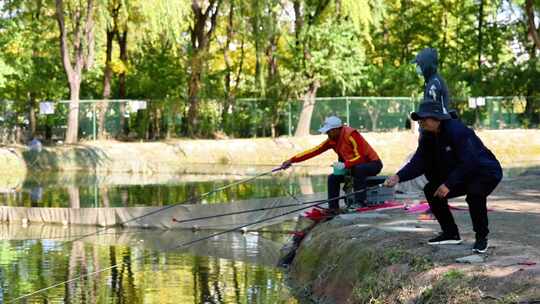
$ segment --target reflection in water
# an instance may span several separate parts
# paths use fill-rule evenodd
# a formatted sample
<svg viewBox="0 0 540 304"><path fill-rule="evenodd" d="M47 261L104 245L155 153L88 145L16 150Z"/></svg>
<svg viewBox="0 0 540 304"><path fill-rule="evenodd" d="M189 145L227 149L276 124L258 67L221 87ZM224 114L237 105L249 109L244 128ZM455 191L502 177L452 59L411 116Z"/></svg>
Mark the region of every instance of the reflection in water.
<svg viewBox="0 0 540 304"><path fill-rule="evenodd" d="M65 207L76 206L80 208L97 207L124 207L161 206L179 203L248 177L237 175L205 175L201 174L179 175L133 175L118 173L107 175L98 175L86 172L57 173L49 172L32 172L21 185L13 191L0 189L0 206L49 207ZM206 204L227 202L257 198L279 197L291 194L308 194L326 191L326 175L314 176L300 176L274 175L259 178L246 183L239 184L205 197L200 203ZM525 174L532 170L538 171L538 167L504 168L505 179Z"/></svg>
<svg viewBox="0 0 540 304"><path fill-rule="evenodd" d="M124 233L119 229L116 234L90 238L84 242L63 243L55 240L31 240L39 229L29 229L26 235L18 229L1 225L2 239L13 239L9 241L0 241L0 296L6 301L47 286L120 263L118 267L90 277L76 280L31 297L27 303L231 303L297 303L289 295L283 281L283 274L271 265L276 263L268 261L268 252L276 251L283 240L283 235L270 236L280 242L264 238L257 234L230 234L214 238L191 247L175 250L165 250L173 244L200 237L206 234L178 231L143 230L138 233ZM44 230L53 231L57 228Z"/></svg>
<svg viewBox="0 0 540 304"><path fill-rule="evenodd" d="M66 175L50 173L30 174L17 192L0 193L0 206L49 207L69 207L73 208L161 206L179 203L247 177L194 175L187 179L181 176L164 178L153 176L147 177L148 181L140 176L131 180L129 176L112 177L108 176L99 176L92 174L74 173ZM201 203L221 203L256 198L262 198L286 196L290 193L295 194L309 194L326 190L326 176L299 177L277 176L261 178L237 185L204 197Z"/></svg>

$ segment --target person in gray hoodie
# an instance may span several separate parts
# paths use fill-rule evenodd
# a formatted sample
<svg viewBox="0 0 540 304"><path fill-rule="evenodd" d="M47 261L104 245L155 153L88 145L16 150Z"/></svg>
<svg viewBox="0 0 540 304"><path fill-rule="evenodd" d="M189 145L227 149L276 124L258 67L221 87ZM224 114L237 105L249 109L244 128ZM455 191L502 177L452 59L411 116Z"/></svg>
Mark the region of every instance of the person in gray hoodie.
<svg viewBox="0 0 540 304"><path fill-rule="evenodd" d="M456 112L449 108L450 101L448 89L444 80L438 73L438 54L435 48L425 48L419 52L411 63L416 64L416 73L424 77L424 85L423 100L427 100L429 99L440 104L444 114L450 114L453 118L457 118Z"/></svg>

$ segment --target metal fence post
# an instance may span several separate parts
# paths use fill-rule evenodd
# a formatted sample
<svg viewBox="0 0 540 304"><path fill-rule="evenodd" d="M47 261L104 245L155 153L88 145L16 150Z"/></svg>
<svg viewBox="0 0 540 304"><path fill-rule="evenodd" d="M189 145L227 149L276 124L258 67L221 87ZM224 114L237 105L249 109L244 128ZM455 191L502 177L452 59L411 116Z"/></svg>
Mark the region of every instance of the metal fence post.
<svg viewBox="0 0 540 304"><path fill-rule="evenodd" d="M97 208L99 207L99 200L98 193L97 180L95 180L94 183L94 195L93 193L94 199L94 207Z"/></svg>
<svg viewBox="0 0 540 304"><path fill-rule="evenodd" d="M96 138L96 110L95 103L93 103L92 106L92 113L93 135L93 139L95 142Z"/></svg>
<svg viewBox="0 0 540 304"><path fill-rule="evenodd" d="M350 101L347 96L346 99L346 117L347 125L350 126Z"/></svg>
<svg viewBox="0 0 540 304"><path fill-rule="evenodd" d="M292 109L291 102L289 99L288 104L288 135L291 136L292 136Z"/></svg>

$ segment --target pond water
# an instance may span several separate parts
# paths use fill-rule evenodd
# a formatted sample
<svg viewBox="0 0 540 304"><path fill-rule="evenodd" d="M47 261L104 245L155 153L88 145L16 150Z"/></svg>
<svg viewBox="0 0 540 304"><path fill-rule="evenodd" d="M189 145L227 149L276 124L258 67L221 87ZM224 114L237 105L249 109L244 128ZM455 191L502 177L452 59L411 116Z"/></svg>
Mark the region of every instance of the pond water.
<svg viewBox="0 0 540 304"><path fill-rule="evenodd" d="M7 302L32 292L70 279L74 280L16 302L27 303L297 303L286 288L283 271L275 267L280 249L289 236L286 232L292 229L291 223L284 223L273 229L282 232L232 233L214 237L185 248L175 246L209 235L209 231L163 230L144 229L140 230L114 228L94 236L72 242L77 236L90 234L97 227L43 225L31 224L27 226L4 223L0 225L0 303ZM53 207L117 207L160 206L177 203L249 177L245 176L187 174L174 176L98 175L79 173L33 173L14 189L0 194L0 206ZM206 204L226 203L239 200L314 193L325 190L325 177L269 176L239 184L205 197L197 203ZM81 279L77 277L113 266L119 266Z"/></svg>
<svg viewBox="0 0 540 304"><path fill-rule="evenodd" d="M206 175L200 174L178 175L154 175L150 176L121 174L109 175L100 175L79 172L75 173L49 173L31 174L23 181L8 191L0 192L0 206L51 207L76 207L80 208L95 207L124 207L161 206L180 203L224 186L249 178L249 176L227 175ZM206 196L196 203L221 203L256 198L264 198L303 194L309 194L326 190L326 176L314 176L308 177L279 175L277 176L264 176L245 183L241 183Z"/></svg>
<svg viewBox="0 0 540 304"><path fill-rule="evenodd" d="M239 182L250 177L245 175L210 175L206 174L150 175L122 174L118 173L105 175L85 172L58 173L46 172L37 173L33 172L17 184L10 183L9 189L0 186L0 206L49 207L74 207L78 208L99 207L125 207L162 206L180 203L235 182ZM255 198L266 198L302 194L309 194L326 191L326 175L302 176L291 174L280 174L269 176L265 176L218 191L193 203L209 204L230 202ZM538 165L504 169L504 178L509 178L539 169ZM260 168L252 174L266 170Z"/></svg>
<svg viewBox="0 0 540 304"><path fill-rule="evenodd" d="M284 284L284 275L280 269L274 267L278 250L284 240L285 235L279 234L234 233L212 238L187 248L171 249L171 244L180 243L206 236L211 232L170 231L148 230L110 233L73 242L56 239L46 239L41 232L38 237L32 234L32 229L0 225L3 239L11 237L6 231L19 230L14 237L18 240L0 241L0 302L10 302L18 297L55 284L72 279L69 283L63 284L15 303L297 303ZM119 264L119 266L96 275L78 278L82 274L87 274ZM30 229L28 235L21 236L20 229Z"/></svg>

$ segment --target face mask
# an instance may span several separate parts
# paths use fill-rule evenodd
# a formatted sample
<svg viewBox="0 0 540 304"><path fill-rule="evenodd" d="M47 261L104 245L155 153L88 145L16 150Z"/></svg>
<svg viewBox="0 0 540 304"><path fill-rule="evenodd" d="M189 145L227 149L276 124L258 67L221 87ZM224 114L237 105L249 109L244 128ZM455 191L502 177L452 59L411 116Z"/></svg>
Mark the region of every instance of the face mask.
<svg viewBox="0 0 540 304"><path fill-rule="evenodd" d="M417 63L416 68L416 72L419 76L423 76L423 73L421 68Z"/></svg>

